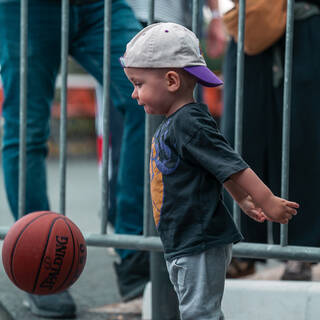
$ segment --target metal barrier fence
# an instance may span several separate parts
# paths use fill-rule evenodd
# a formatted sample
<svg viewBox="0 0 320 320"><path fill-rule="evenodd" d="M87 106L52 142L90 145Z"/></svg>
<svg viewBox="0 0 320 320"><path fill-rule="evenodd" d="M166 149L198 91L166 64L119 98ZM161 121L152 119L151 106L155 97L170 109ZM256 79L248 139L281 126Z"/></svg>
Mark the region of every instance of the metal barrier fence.
<svg viewBox="0 0 320 320"><path fill-rule="evenodd" d="M110 66L111 12L112 0L105 0L105 15L103 89L103 105L104 109L103 130L104 134L103 139L102 184L101 188L102 192L101 213L102 211L101 229L99 234L90 234L84 233L87 244L91 246L146 250L154 252L162 252L162 247L160 240L156 235L151 217L151 206L149 186L148 165L145 170L144 191L144 234L140 236L112 234L107 234L106 229L108 218L108 165L109 151L108 146L109 136L109 126ZM26 155L26 93L28 89L27 76L28 67L27 58L28 0L21 0L21 49L20 72L20 129L19 216L23 214L25 207ZM66 190L66 165L67 157L66 153L67 125L67 93L69 14L69 0L62 0L62 27L61 58L62 62L61 71L61 90L60 157L60 213L65 214ZM288 246L288 225L281 225L281 244L263 244L240 242L233 247L233 256L246 257L302 260L307 261L320 261L320 249L312 247ZM293 29L293 18L294 0L288 0L287 11L286 41L285 58L283 125L282 150L282 171L281 196L287 198L288 194L289 144L290 130L291 84ZM244 50L245 0L239 0L239 18L237 58L236 105L236 118L235 149L241 153L242 145L243 82L244 68ZM145 159L148 164L151 139L152 135L159 123L159 117L146 115ZM197 30L199 21L200 0L192 0L192 7L193 11L192 24L193 30ZM154 22L154 6L155 0L149 0L149 23ZM236 223L240 226L239 208L234 205L234 215ZM0 238L4 239L9 227L0 227ZM153 311L153 319L165 319L164 315ZM157 270L153 263L152 276L153 281ZM157 276L158 281L161 275L158 271Z"/></svg>

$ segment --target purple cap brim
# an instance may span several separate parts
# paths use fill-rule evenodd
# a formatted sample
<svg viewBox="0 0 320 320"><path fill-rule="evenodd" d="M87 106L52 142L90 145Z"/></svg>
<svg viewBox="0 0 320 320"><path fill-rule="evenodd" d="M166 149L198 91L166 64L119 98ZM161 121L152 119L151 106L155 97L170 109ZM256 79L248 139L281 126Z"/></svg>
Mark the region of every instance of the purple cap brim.
<svg viewBox="0 0 320 320"><path fill-rule="evenodd" d="M209 69L205 66L191 66L187 67L182 68L187 71L189 73L197 78L199 83L205 86L210 87L215 87L223 84L223 82Z"/></svg>

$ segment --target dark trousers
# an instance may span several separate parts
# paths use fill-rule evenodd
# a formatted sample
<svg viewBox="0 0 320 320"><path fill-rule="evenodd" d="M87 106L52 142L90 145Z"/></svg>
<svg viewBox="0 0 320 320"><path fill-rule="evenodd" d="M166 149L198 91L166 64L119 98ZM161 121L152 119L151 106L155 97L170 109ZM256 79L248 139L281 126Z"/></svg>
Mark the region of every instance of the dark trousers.
<svg viewBox="0 0 320 320"><path fill-rule="evenodd" d="M289 187L289 200L298 202L300 206L298 213L289 224L289 244L315 246L320 245L320 217L318 205L320 170L320 128L319 124L320 114L320 91L319 87L320 79L320 35L318 31L320 26L320 16L314 16L305 20L295 22L294 32L293 63L291 126L290 148ZM244 96L243 141L243 157L253 169L271 189L275 194L280 195L281 189L281 169L283 80L277 88L273 83L274 52L276 45L281 50L283 59L285 41L284 36L277 44L260 54L253 56L245 55ZM231 40L226 54L224 69L224 111L221 124L222 130L229 141L233 144L234 137L235 99L236 77L236 43ZM247 242L267 242L267 224L258 224L242 213L241 217L242 231ZM279 225L274 223L274 237L277 244L279 240ZM230 197L227 202L232 209Z"/></svg>

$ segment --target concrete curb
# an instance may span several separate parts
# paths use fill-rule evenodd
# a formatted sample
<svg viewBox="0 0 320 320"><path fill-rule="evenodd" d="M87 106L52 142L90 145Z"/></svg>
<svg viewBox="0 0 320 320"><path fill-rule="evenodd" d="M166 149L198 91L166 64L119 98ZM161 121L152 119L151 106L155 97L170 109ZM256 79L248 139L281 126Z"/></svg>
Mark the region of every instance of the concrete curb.
<svg viewBox="0 0 320 320"><path fill-rule="evenodd" d="M281 319L282 320L314 320L319 319L320 303L320 284L316 282L292 281L252 280L227 280L226 283L225 293L222 305L227 320L248 320L252 319L267 320Z"/></svg>
<svg viewBox="0 0 320 320"><path fill-rule="evenodd" d="M226 284L224 297L222 305L226 320L274 320L278 319L285 320L318 320L320 312L320 283L316 282L292 281L256 280L226 280ZM142 320L151 320L151 285L149 282L146 287L143 299L142 314Z"/></svg>

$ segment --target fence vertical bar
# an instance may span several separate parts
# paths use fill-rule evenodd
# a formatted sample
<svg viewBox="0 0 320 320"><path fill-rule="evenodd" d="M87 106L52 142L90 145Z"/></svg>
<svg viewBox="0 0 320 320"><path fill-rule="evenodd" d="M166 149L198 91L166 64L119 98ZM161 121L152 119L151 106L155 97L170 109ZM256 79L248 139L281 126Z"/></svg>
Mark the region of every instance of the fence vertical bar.
<svg viewBox="0 0 320 320"><path fill-rule="evenodd" d="M176 295L170 282L163 254L164 253L152 252L150 254L150 269L152 288L152 320L178 320L179 316L178 305ZM151 140L153 135L163 118L162 116L146 115L145 142L145 163L144 186L144 236L158 235L157 234L153 220L150 218L152 210L150 191L149 168L149 160ZM155 10L155 0L149 0L149 9L148 24L152 24L154 22Z"/></svg>
<svg viewBox="0 0 320 320"><path fill-rule="evenodd" d="M60 128L59 151L59 163L60 185L60 201L59 206L61 214L65 215L66 199L66 172L67 150L67 87L68 65L68 54L69 46L68 48L69 32L69 0L63 0L61 10L61 97L60 120Z"/></svg>
<svg viewBox="0 0 320 320"><path fill-rule="evenodd" d="M283 119L282 142L282 153L281 176L281 196L284 198L288 198L289 190L289 172L290 150L290 130L291 108L292 77L292 66L293 44L294 15L294 0L287 0L287 12L286 35L285 58L284 82L283 105ZM282 247L288 245L288 225L281 225L281 234L280 239Z"/></svg>
<svg viewBox="0 0 320 320"><path fill-rule="evenodd" d="M28 62L27 58L28 54L28 0L22 0L20 6L21 19L20 32L21 37L20 44L20 112L19 117L20 121L19 140L19 175L18 206L18 216L21 217L25 214L26 184L26 136L27 102L27 84Z"/></svg>
<svg viewBox="0 0 320 320"><path fill-rule="evenodd" d="M199 16L199 0L193 0L192 5L192 29L195 34L198 34Z"/></svg>
<svg viewBox="0 0 320 320"><path fill-rule="evenodd" d="M246 0L240 0L239 3L238 35L237 54L236 94L236 100L235 123L235 149L238 153L242 154L242 147L243 125L243 96L244 66L244 48L245 26L245 16ZM239 229L241 229L240 210L235 201L233 203L233 210L235 222Z"/></svg>
<svg viewBox="0 0 320 320"><path fill-rule="evenodd" d="M148 25L152 24L153 22L154 24L155 17L154 19L155 15L155 0L149 0L148 15Z"/></svg>
<svg viewBox="0 0 320 320"><path fill-rule="evenodd" d="M152 288L152 320L179 320L179 313L177 297L169 278L164 258L163 253L156 252L152 251L150 254L150 269ZM163 118L162 116L148 115L149 121L149 141L151 141L151 137L156 130ZM157 235L154 224L153 219L149 219L149 236L153 236ZM149 217L152 211L152 207L150 199L150 189L148 189L149 206L150 208ZM148 150L150 150L150 143L148 143ZM148 168L148 163L146 159L146 167Z"/></svg>
<svg viewBox="0 0 320 320"><path fill-rule="evenodd" d="M192 0L192 30L198 37L199 35L199 0ZM194 90L194 96L197 101L200 96L200 93L199 86L197 83Z"/></svg>
<svg viewBox="0 0 320 320"><path fill-rule="evenodd" d="M150 199L150 192L149 169L149 162L150 148L152 135L156 128L151 128L158 125L152 119L153 117L147 114L146 113L145 120L145 135L144 158L145 162L144 179L144 199L143 208L144 216L143 235L148 236L154 233L154 225L150 218L150 214L152 211L152 207ZM154 0L149 0L148 15L148 26L154 22L154 16L155 4Z"/></svg>
<svg viewBox="0 0 320 320"><path fill-rule="evenodd" d="M111 31L111 0L105 0L104 7L104 38L103 61L103 126L102 169L101 190L102 194L101 209L101 233L106 234L108 219L109 188L109 183L108 185L109 177L108 179L109 172L108 168L109 158L109 139L110 121L109 117L110 103L110 53Z"/></svg>

